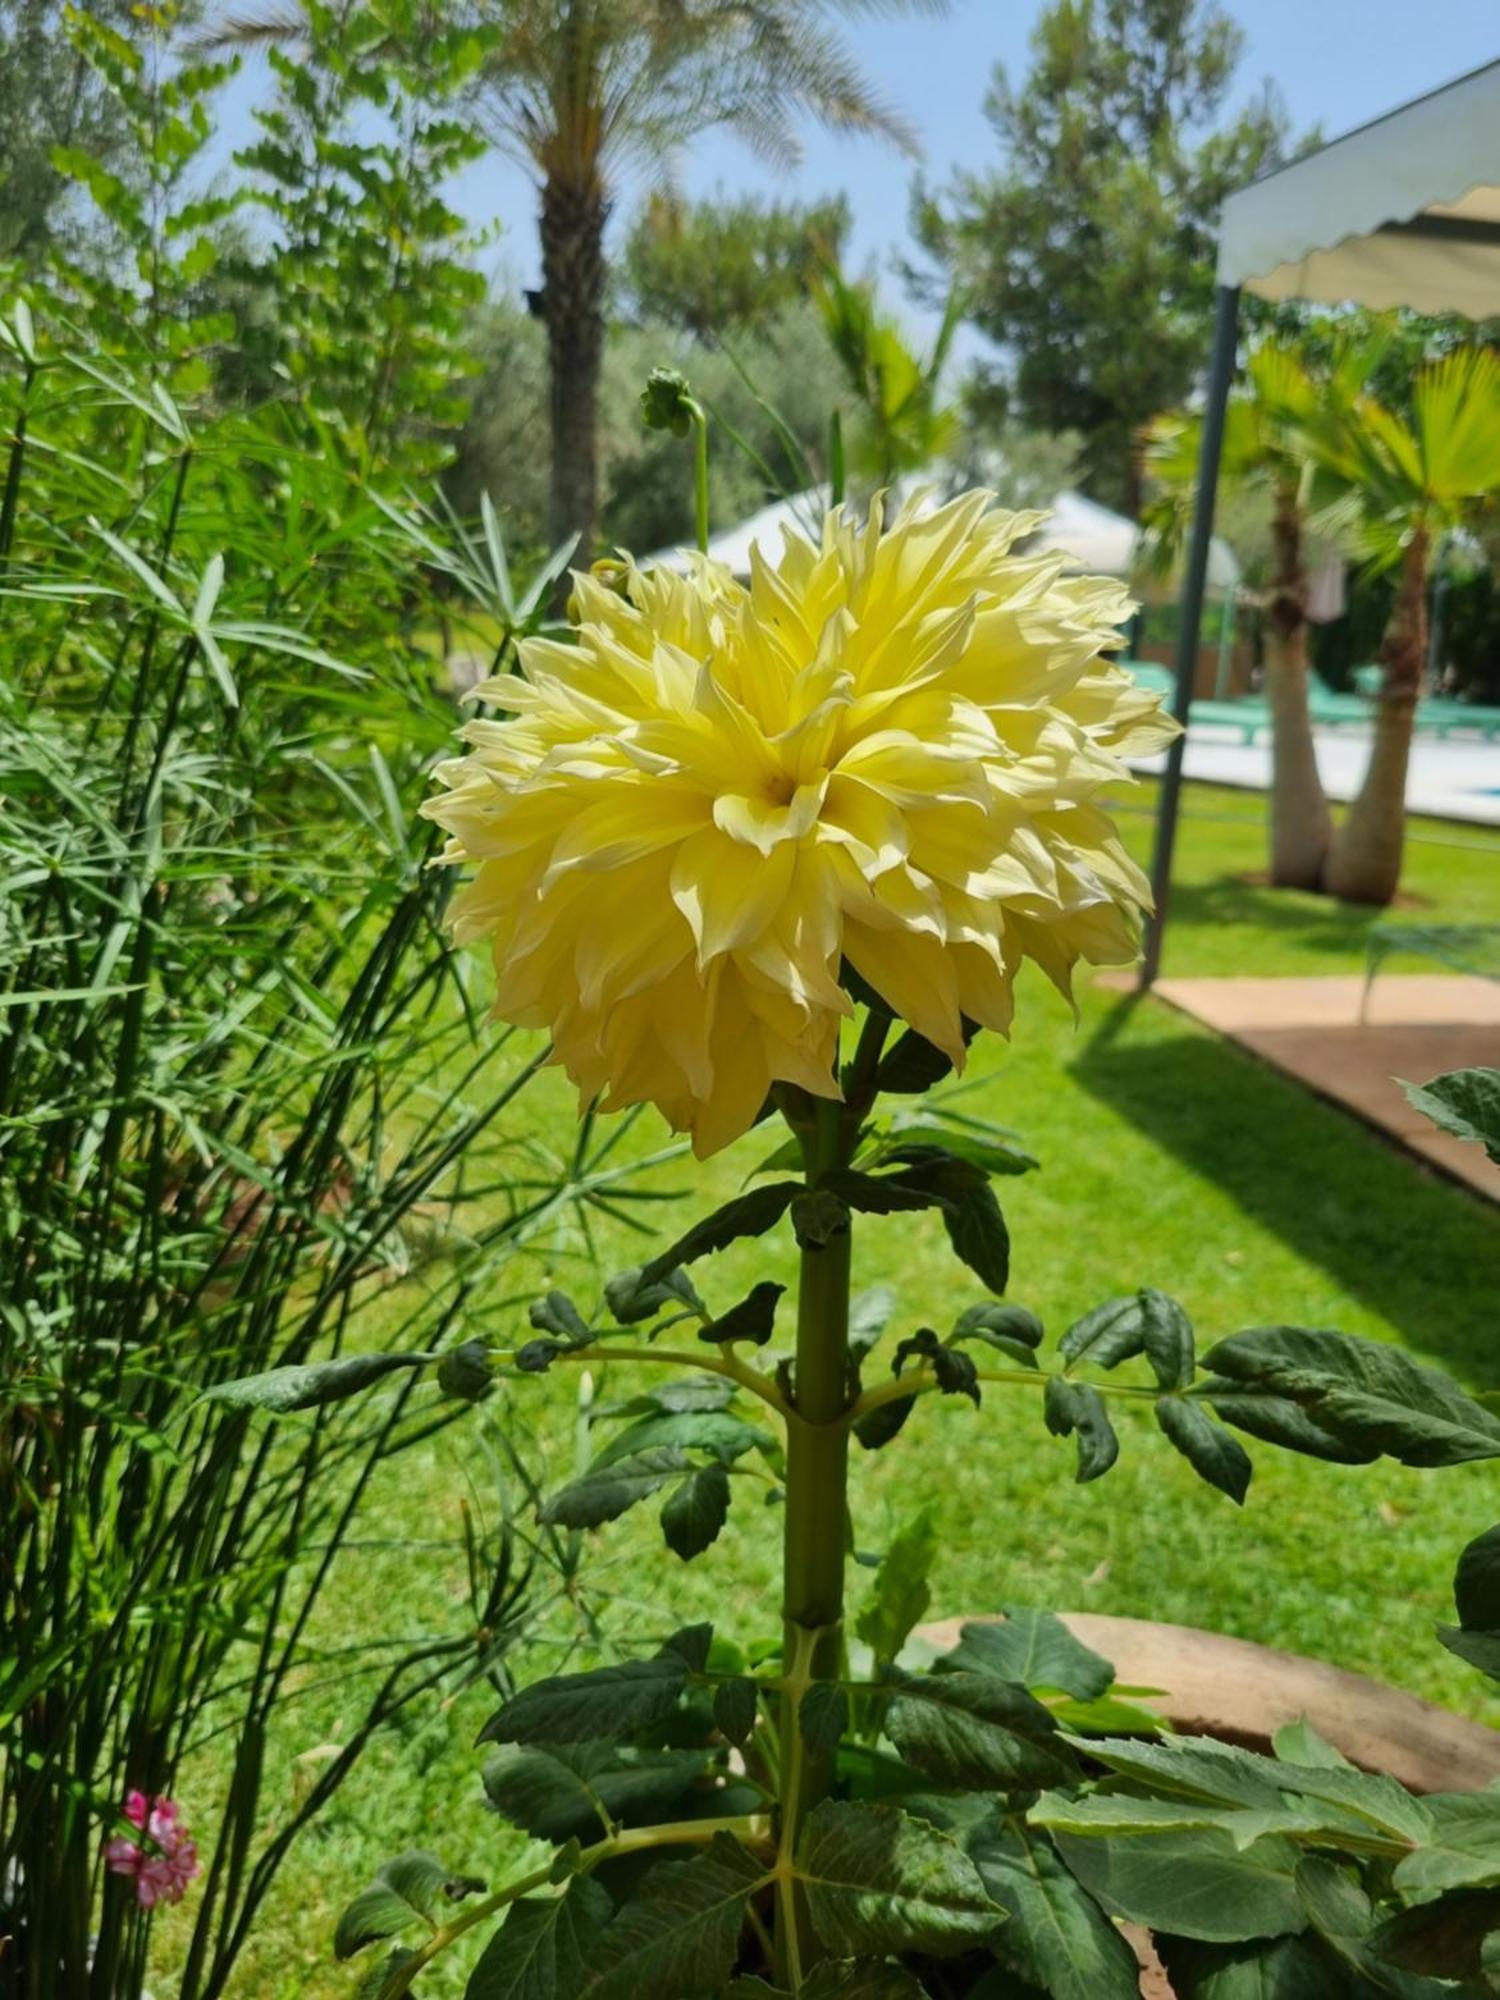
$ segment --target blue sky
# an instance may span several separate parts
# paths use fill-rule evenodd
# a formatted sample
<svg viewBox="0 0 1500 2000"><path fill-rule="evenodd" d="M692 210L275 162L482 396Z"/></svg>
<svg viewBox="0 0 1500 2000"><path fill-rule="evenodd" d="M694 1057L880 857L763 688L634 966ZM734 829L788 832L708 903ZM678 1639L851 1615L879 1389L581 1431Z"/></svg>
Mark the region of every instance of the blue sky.
<svg viewBox="0 0 1500 2000"><path fill-rule="evenodd" d="M1271 0L1228 0L1248 42L1236 89L1246 96L1268 77L1280 88L1296 131L1318 125L1331 137L1500 54L1500 8L1491 0ZM1044 0L952 0L946 20L880 20L852 30L866 71L886 99L917 129L924 146L923 172L940 184L955 165L982 166L996 155L982 106L993 66L1003 60L1014 79L1026 68L1028 38ZM691 194L752 190L804 199L842 189L849 195L854 218L853 261L886 266L911 244L906 228L912 165L886 146L836 138L812 128L801 168L779 173L766 168L727 134L708 134L684 150L675 164L677 184ZM500 221L503 234L485 257L496 280L509 285L536 283L534 195L524 171L492 156L469 170L455 189L458 206L479 226ZM232 92L220 141L226 150L249 135L249 106L267 86L267 75L253 59ZM623 220L645 188L639 177L625 188L618 210Z"/></svg>

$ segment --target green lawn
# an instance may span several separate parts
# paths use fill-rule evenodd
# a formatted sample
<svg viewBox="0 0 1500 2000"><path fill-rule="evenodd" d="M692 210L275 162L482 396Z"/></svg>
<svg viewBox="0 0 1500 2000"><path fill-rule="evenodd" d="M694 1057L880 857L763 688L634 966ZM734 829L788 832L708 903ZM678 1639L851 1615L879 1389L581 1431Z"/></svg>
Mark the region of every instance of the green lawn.
<svg viewBox="0 0 1500 2000"><path fill-rule="evenodd" d="M1054 1337L1087 1305L1147 1282L1173 1293L1193 1314L1201 1344L1241 1327L1283 1319L1396 1340L1477 1388L1500 1388L1500 1329L1494 1316L1500 1211L1431 1176L1357 1124L1156 1003L1086 992L1078 1027L1038 976L1023 979L1014 1044L979 1046L971 1107L1018 1130L1043 1171L1000 1186L1014 1241L1012 1297L1038 1311ZM858 1545L873 1551L920 1498L936 1501L943 1531L934 1612L986 1611L1011 1602L1144 1615L1209 1626L1329 1658L1480 1713L1482 1683L1434 1641L1457 1548L1500 1515L1500 1482L1492 1466L1423 1474L1390 1466L1338 1469L1255 1447L1256 1477L1243 1511L1208 1489L1130 1407L1122 1411L1120 1465L1089 1488L1072 1484L1072 1447L1047 1436L1035 1393L990 1389L981 1412L956 1399L928 1399L893 1448L856 1466ZM385 1854L426 1844L457 1868L495 1876L514 1848L479 1803L473 1735L491 1700L479 1692L421 1718L370 1756L286 1873L235 1990L261 2000L349 1993L354 1981L327 1956L333 1915ZM1370 915L1253 886L1264 857L1259 799L1190 786L1166 964L1176 974L1357 972ZM324 1639L330 1644L419 1630L460 1596L455 1538L462 1499L483 1501L488 1476L475 1425L467 1424L403 1461L371 1503L363 1548L346 1558ZM776 1518L742 1495L726 1537L691 1569L663 1551L648 1510L602 1535L593 1577L614 1598L618 1636L641 1639L686 1616L709 1615L740 1637L775 1629ZM894 1288L898 1329L947 1320L978 1293L952 1262L936 1220L900 1217L859 1227L856 1282ZM1406 887L1440 921L1475 920L1500 910L1500 837L1428 822L1415 826ZM304 1757L339 1739L354 1717L347 1684L335 1679L287 1710L266 1805L274 1816ZM709 1303L727 1305L758 1276L792 1277L792 1252L780 1233L708 1267ZM571 1381L563 1370L518 1391L562 1468L572 1450ZM736 1190L767 1146L762 1132L715 1161L693 1192L699 1208ZM570 1118L565 1091L548 1085L532 1100L535 1117ZM1138 793L1123 817L1131 842L1144 850L1151 825ZM571 1255L554 1274L585 1298L597 1284ZM405 1536L448 1545L419 1555L383 1544ZM626 1391L636 1372L616 1366L603 1393ZM456 1976L423 1985L434 1996L462 1990ZM697 1178L681 1164L661 1171L672 1186ZM686 1219L687 1208L661 1211L664 1230Z"/></svg>

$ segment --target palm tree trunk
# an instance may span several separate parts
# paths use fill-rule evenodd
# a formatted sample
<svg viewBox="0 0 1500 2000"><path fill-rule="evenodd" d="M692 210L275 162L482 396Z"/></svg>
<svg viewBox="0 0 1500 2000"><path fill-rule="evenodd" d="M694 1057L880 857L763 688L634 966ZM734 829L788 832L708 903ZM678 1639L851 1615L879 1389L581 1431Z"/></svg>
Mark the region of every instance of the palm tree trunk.
<svg viewBox="0 0 1500 2000"><path fill-rule="evenodd" d="M1394 898L1399 885L1405 833L1405 793L1415 710L1426 653L1426 565L1428 538L1425 529L1418 526L1406 548L1399 587L1381 647L1384 674L1377 706L1373 746L1362 785L1330 849L1325 885L1332 894L1347 900L1384 906Z"/></svg>
<svg viewBox="0 0 1500 2000"><path fill-rule="evenodd" d="M551 176L543 186L540 220L543 279L542 312L547 334L550 380L551 470L549 522L553 545L578 535L577 563L586 565L591 558L597 502L597 402L605 333L603 306L605 279L603 240L609 205L600 186L591 179L582 186ZM566 577L559 582L565 597Z"/></svg>
<svg viewBox="0 0 1500 2000"><path fill-rule="evenodd" d="M1302 548L1302 525L1296 487L1280 486L1277 491L1272 526L1274 578L1267 618L1266 662L1268 694L1272 720L1272 762L1269 821L1270 879L1274 886L1319 890L1332 836L1331 817L1318 772L1308 704L1307 587Z"/></svg>

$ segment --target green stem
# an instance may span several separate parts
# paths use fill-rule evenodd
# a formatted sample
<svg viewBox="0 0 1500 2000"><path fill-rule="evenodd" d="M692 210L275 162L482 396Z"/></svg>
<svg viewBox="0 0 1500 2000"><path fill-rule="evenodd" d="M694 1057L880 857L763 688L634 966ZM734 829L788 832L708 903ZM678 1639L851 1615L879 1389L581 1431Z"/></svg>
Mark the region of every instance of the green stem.
<svg viewBox="0 0 1500 2000"><path fill-rule="evenodd" d="M555 1884L554 1863L550 1862L470 1906L447 1923L436 1927L422 1945L387 1977L379 1989L378 2000L401 2000L421 1971L462 1935L523 1897ZM619 1831L586 1850L578 1857L577 1873L590 1872L604 1861L661 1846L702 1845L711 1842L719 1832L728 1832L749 1843L758 1840L765 1824L754 1816L738 1815L730 1817L706 1818Z"/></svg>
<svg viewBox="0 0 1500 2000"><path fill-rule="evenodd" d="M803 1739L800 1718L802 1695L813 1682L838 1680L843 1668L843 1598L846 1541L849 1377L848 1372L850 1238L847 1233L801 1255L793 1414L788 1426L783 1575L784 1661L788 1682L782 1706L781 1880L788 1886L778 1900L777 1967L783 1981L816 1953L787 1873L802 1822L829 1789L833 1770L832 1753L813 1753ZM813 1187L826 1172L845 1163L847 1127L840 1104L820 1102L804 1147L807 1182Z"/></svg>
<svg viewBox="0 0 1500 2000"><path fill-rule="evenodd" d="M697 543L700 553L707 554L709 545L710 508L709 501L709 454L708 421L706 413L695 403L693 420L695 451L695 510Z"/></svg>
<svg viewBox="0 0 1500 2000"><path fill-rule="evenodd" d="M623 1346L593 1342L557 1352L553 1363L614 1361L684 1367L724 1376L762 1400L784 1418L790 1419L791 1412L772 1379L740 1358L727 1343L720 1343L713 1352ZM489 1351L489 1359L498 1366L515 1366L516 1350L497 1349Z"/></svg>

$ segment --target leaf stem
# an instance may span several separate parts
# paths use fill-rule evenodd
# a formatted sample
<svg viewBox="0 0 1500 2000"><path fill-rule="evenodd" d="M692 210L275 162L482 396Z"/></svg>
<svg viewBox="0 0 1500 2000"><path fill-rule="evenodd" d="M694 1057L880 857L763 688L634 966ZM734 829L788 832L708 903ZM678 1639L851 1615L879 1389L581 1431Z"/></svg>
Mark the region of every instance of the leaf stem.
<svg viewBox="0 0 1500 2000"><path fill-rule="evenodd" d="M581 1852L575 1873L588 1873L609 1859L659 1846L709 1843L719 1832L728 1832L749 1843L766 1841L770 1829L766 1818L757 1814L682 1821L624 1830ZM378 1990L377 2000L401 2000L423 1969L457 1939L519 1898L553 1884L554 1863L549 1863L471 1905L445 1925L437 1927L427 1941L395 1968Z"/></svg>
<svg viewBox="0 0 1500 2000"><path fill-rule="evenodd" d="M901 1376L893 1376L865 1391L847 1411L844 1422L850 1429L874 1410L891 1402L931 1393L941 1388L931 1369L921 1367ZM1047 1383L1062 1372L1037 1369L977 1369L975 1378L980 1382L1045 1390ZM1162 1396L1182 1392L1164 1391L1158 1387L1088 1379L1101 1395L1122 1399L1158 1401Z"/></svg>
<svg viewBox="0 0 1500 2000"><path fill-rule="evenodd" d="M734 1354L727 1344L720 1344L714 1352L648 1347L630 1347L597 1342L560 1350L553 1358L558 1362L618 1361L686 1367L724 1376L759 1398L789 1423L794 1414L772 1379ZM496 1366L515 1366L516 1350L492 1350L488 1357Z"/></svg>

